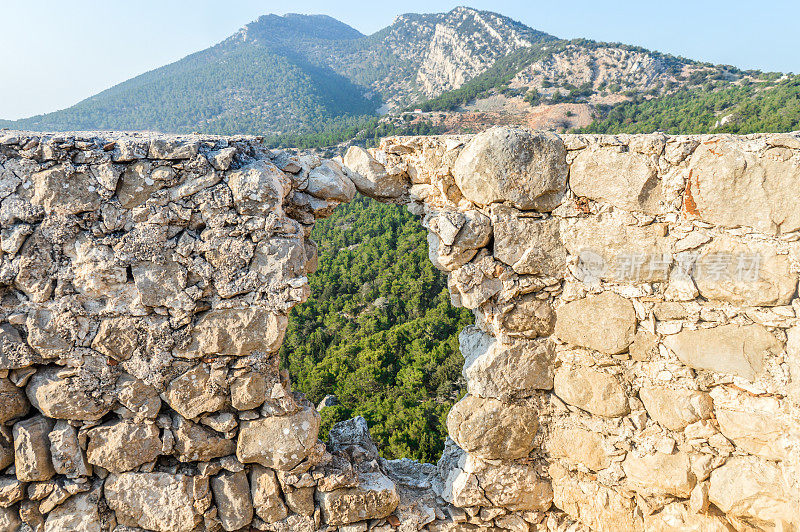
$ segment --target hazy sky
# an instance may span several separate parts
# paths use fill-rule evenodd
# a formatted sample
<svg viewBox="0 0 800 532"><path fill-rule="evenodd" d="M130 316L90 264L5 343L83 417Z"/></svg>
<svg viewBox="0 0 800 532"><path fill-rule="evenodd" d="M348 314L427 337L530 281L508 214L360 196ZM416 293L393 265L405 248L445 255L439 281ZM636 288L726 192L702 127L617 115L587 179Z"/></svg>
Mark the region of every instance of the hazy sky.
<svg viewBox="0 0 800 532"><path fill-rule="evenodd" d="M263 14L292 12L329 14L368 35L389 24L399 13L446 11L459 4L499 12L532 27L565 38L582 37L633 44L694 59L771 71L800 72L800 3L796 0L777 0L754 2L750 0L639 0L627 2L609 0L429 1L371 2L300 0L287 1L225 0L35 0L24 2L1 0L3 4L0 19L0 118L14 119L64 108L115 84L219 42L245 24Z"/></svg>

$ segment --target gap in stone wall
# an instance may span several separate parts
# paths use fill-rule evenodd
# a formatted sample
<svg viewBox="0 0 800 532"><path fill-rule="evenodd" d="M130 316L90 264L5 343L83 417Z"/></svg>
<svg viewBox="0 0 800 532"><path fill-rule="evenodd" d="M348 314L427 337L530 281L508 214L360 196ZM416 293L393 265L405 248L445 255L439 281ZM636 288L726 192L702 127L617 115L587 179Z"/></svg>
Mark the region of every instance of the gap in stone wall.
<svg viewBox="0 0 800 532"><path fill-rule="evenodd" d="M386 459L410 458L434 464L441 455L446 437L445 417L450 408L464 393L465 386L461 372L463 360L458 348L458 332L475 319L467 309L456 309L450 304L446 276L433 267L428 257L427 235L418 218L403 207L359 196L350 203L339 206L329 218L317 221L312 237L319 249L318 270L309 276L312 291L310 299L291 311L286 339L281 350L282 367L289 370L294 389L303 393L319 407L322 417L321 437L325 440L332 425L358 415L366 417L374 441Z"/></svg>

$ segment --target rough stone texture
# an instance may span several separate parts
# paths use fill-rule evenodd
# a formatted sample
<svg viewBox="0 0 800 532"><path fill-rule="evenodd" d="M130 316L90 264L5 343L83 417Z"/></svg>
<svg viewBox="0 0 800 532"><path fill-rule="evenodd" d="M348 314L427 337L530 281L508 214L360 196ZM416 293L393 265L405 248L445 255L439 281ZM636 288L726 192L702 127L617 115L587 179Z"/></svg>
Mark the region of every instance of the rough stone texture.
<svg viewBox="0 0 800 532"><path fill-rule="evenodd" d="M681 361L692 368L739 376L751 381L763 373L767 356L781 353L782 345L763 325L725 325L718 327L693 331L683 331L664 340L665 345L674 352Z"/></svg>
<svg viewBox="0 0 800 532"><path fill-rule="evenodd" d="M331 525L343 525L360 521L385 517L392 513L399 503L399 498L394 482L381 473L365 473L359 475L359 482L358 487L344 488L326 492L317 492L316 500L321 510L324 520Z"/></svg>
<svg viewBox="0 0 800 532"><path fill-rule="evenodd" d="M511 128L493 128L474 137L462 150L453 167L453 174L456 183L465 197L476 204L482 206L497 202L507 201L517 208L524 210L550 211L560 203L566 183L567 170L564 143L554 134Z"/></svg>
<svg viewBox="0 0 800 532"><path fill-rule="evenodd" d="M167 473L141 473L127 472L119 475L111 474L104 484L104 494L110 508L115 511L118 522L124 525L162 532L192 531L202 520L202 513L209 503L195 500L195 488L197 483L190 477L183 475L171 475Z"/></svg>
<svg viewBox="0 0 800 532"><path fill-rule="evenodd" d="M140 134L40 134L0 131L0 281L4 288L0 327L0 530L193 530L248 529L301 532L339 528L344 531L571 530L790 530L797 528L800 486L800 332L796 287L800 261L800 227L794 191L800 152L800 134L732 136L556 135L500 127L476 136L384 138L377 149L351 148L344 163L265 149L258 139ZM380 458L363 417L335 424L326 446L317 440L320 417L280 370L277 356L291 309L309 296L308 274L316 269L316 246L308 239L314 223L357 192L407 206L428 230L429 256L446 273L453 303L472 309L477 321L460 336L468 395L449 412L450 436L437 466Z"/></svg>
<svg viewBox="0 0 800 532"><path fill-rule="evenodd" d="M533 440L539 425L537 410L523 404L508 404L492 398L483 398L467 395L452 407L447 418L448 432L459 447L476 456L486 459L507 459L511 460L525 457L533 448Z"/></svg>
<svg viewBox="0 0 800 532"><path fill-rule="evenodd" d="M568 403L596 415L607 417L618 417L629 413L628 399L624 389L616 377L604 372L587 368L577 368L561 368L556 372L554 382L554 392L559 398Z"/></svg>
<svg viewBox="0 0 800 532"><path fill-rule="evenodd" d="M568 303L556 310L556 318L555 335L562 341L610 354L615 354L625 351L633 341L636 324L636 317L633 306L630 301L611 292L604 292L603 294Z"/></svg>
<svg viewBox="0 0 800 532"><path fill-rule="evenodd" d="M236 454L239 460L244 463L256 463L278 470L288 470L293 468L306 458L316 443L320 424L320 415L312 406L305 406L295 414L284 416L273 416L250 421L243 421L238 439Z"/></svg>

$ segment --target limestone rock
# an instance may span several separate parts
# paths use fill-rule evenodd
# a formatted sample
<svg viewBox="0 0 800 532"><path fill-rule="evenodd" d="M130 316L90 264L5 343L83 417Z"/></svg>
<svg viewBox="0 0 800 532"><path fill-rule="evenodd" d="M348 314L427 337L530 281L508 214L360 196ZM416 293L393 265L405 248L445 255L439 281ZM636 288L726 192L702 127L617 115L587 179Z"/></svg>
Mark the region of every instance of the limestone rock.
<svg viewBox="0 0 800 532"><path fill-rule="evenodd" d="M464 196L471 201L482 206L497 202L508 202L515 207L524 210L551 211L560 203L566 186L567 169L565 148L561 139L554 134L509 127L496 127L475 136L463 149L456 160L452 170L456 183Z"/></svg>
<svg viewBox="0 0 800 532"><path fill-rule="evenodd" d="M511 309L500 316L500 324L502 331L513 337L516 336L530 338L548 336L554 331L556 315L552 307L548 302L538 299L535 294L527 294L514 301Z"/></svg>
<svg viewBox="0 0 800 532"><path fill-rule="evenodd" d="M135 320L127 317L119 317L102 320L92 343L92 349L117 360L125 360L129 358L134 351L138 348L140 343Z"/></svg>
<svg viewBox="0 0 800 532"><path fill-rule="evenodd" d="M518 340L511 344L502 344L473 326L468 326L459 335L460 349L465 358L463 374L467 381L467 388L469 393L480 397L505 398L530 396L536 390L547 390L553 387L553 363L555 358L554 345L549 339L529 340Z"/></svg>
<svg viewBox="0 0 800 532"><path fill-rule="evenodd" d="M313 407L305 406L295 414L284 416L274 416L252 420L246 420L241 423L236 452L237 458L243 463L257 463L276 470L290 470L307 457L316 443L320 424L320 415ZM288 438L289 433L293 436Z"/></svg>
<svg viewBox="0 0 800 532"><path fill-rule="evenodd" d="M605 532L638 532L644 529L641 514L637 509L636 501L624 496L615 490L585 476L578 474L572 474L563 467L554 464L549 467L553 488L553 504L571 517L590 529Z"/></svg>
<svg viewBox="0 0 800 532"><path fill-rule="evenodd" d="M476 210L469 210L463 213L459 212L444 212L427 219L428 234L429 258L437 268L443 271L451 271L462 266L468 262L477 254L479 249L487 245L492 234L492 226L488 217Z"/></svg>
<svg viewBox="0 0 800 532"><path fill-rule="evenodd" d="M688 425L697 421L710 418L712 414L713 402L707 393L680 388L676 389L658 386L650 386L639 389L639 395L650 417L666 428L675 431L681 431Z"/></svg>
<svg viewBox="0 0 800 532"><path fill-rule="evenodd" d="M250 355L253 351L274 352L280 348L288 321L284 314L257 309L223 309L209 311L198 320L193 333L196 340L189 349L189 354L196 349L196 353L206 355L222 355L243 356Z"/></svg>
<svg viewBox="0 0 800 532"><path fill-rule="evenodd" d="M92 421L100 419L113 408L113 398L101 389L104 374L98 375L88 367L83 367L75 369L51 366L40 369L33 375L26 388L26 393L32 405L43 414L50 418Z"/></svg>
<svg viewBox="0 0 800 532"><path fill-rule="evenodd" d="M62 504L49 513L45 522L44 532L59 532L68 530L72 532L101 532L102 524L98 506L98 494L94 492L73 495Z"/></svg>
<svg viewBox="0 0 800 532"><path fill-rule="evenodd" d="M211 371L204 364L200 364L182 374L170 383L164 395L164 400L177 412L186 419L193 419L203 413L219 410L225 403L227 397L220 388L219 384L212 380Z"/></svg>
<svg viewBox="0 0 800 532"><path fill-rule="evenodd" d="M198 154L199 150L199 142L180 138L156 138L150 143L148 156L153 159L177 160L186 159L190 159Z"/></svg>
<svg viewBox="0 0 800 532"><path fill-rule="evenodd" d="M0 470L4 469L14 463L15 455L11 428L0 425Z"/></svg>
<svg viewBox="0 0 800 532"><path fill-rule="evenodd" d="M673 260L670 240L666 234L667 228L665 224L655 223L644 226L631 225L630 220L617 211L590 216L562 220L560 233L565 247L570 254L578 257L578 263L574 273L585 283L595 283L600 280L609 280L625 282L662 282L668 279Z"/></svg>
<svg viewBox="0 0 800 532"><path fill-rule="evenodd" d="M0 370L8 370L30 367L33 363L43 363L43 357L30 348L21 337L18 331L8 323L0 324Z"/></svg>
<svg viewBox="0 0 800 532"><path fill-rule="evenodd" d="M118 379L116 385L116 395L119 403L133 413L135 418L140 419L155 419L159 412L161 407L161 400L155 389L142 381L124 373Z"/></svg>
<svg viewBox="0 0 800 532"><path fill-rule="evenodd" d="M22 523L19 517L19 513L16 507L10 508L0 508L0 530L16 531L20 529Z"/></svg>
<svg viewBox="0 0 800 532"><path fill-rule="evenodd" d="M526 457L533 448L533 441L539 426L538 411L523 404L508 404L495 399L467 395L452 407L447 417L448 433L459 446L470 454L487 459L504 459L511 460Z"/></svg>
<svg viewBox="0 0 800 532"><path fill-rule="evenodd" d="M142 304L151 307L160 307L181 308L183 292L187 281L187 270L179 264L171 262L160 264L148 261L142 261L132 266L132 273L136 287L139 292Z"/></svg>
<svg viewBox="0 0 800 532"><path fill-rule="evenodd" d="M559 219L550 217L545 219L525 217L507 207L497 207L493 209L494 241L494 258L512 267L517 274L561 276L565 270L566 253L560 237Z"/></svg>
<svg viewBox="0 0 800 532"><path fill-rule="evenodd" d="M526 464L514 462L487 463L464 453L455 467L447 471L447 476L444 480L441 496L456 507L478 506L503 508L511 512L544 511L549 509L553 501L553 489L550 482L537 474L535 468Z"/></svg>
<svg viewBox="0 0 800 532"><path fill-rule="evenodd" d="M563 341L609 354L616 354L625 351L634 339L636 324L636 314L631 301L612 292L603 292L602 294L567 303L556 310L556 318L555 335Z"/></svg>
<svg viewBox="0 0 800 532"><path fill-rule="evenodd" d="M554 382L554 392L559 398L568 403L596 415L607 417L617 417L625 415L629 412L627 396L625 390L616 377L607 373L597 370L583 367L563 367L556 371Z"/></svg>
<svg viewBox="0 0 800 532"><path fill-rule="evenodd" d="M370 519L376 519L383 518L391 514L399 504L400 500L395 483L380 472L360 473L358 487L337 489L333 491L316 493L316 500L322 513L323 520L329 525L333 526L344 525Z"/></svg>
<svg viewBox="0 0 800 532"><path fill-rule="evenodd" d="M640 492L651 494L665 494L683 498L688 498L696 482L696 478L692 471L689 456L683 452L668 454L657 452L651 455L637 456L630 451L621 465L629 482Z"/></svg>
<svg viewBox="0 0 800 532"><path fill-rule="evenodd" d="M87 476L91 474L91 469L84 455L83 450L80 446L78 438L77 429L64 420L60 420L55 423L54 428L49 434L51 456L55 472L61 475L65 475L70 478L75 478L83 476Z"/></svg>
<svg viewBox="0 0 800 532"><path fill-rule="evenodd" d="M122 207L128 209L137 207L145 203L151 196L155 192L164 186L162 182L153 179L151 174L152 166L150 162L146 161L138 161L128 165L122 174L119 183L117 193L117 197Z"/></svg>
<svg viewBox="0 0 800 532"><path fill-rule="evenodd" d="M306 192L314 197L325 200L343 202L349 202L356 196L356 188L352 181L345 174L339 164L332 161L325 161L323 164L311 170L309 174Z"/></svg>
<svg viewBox="0 0 800 532"><path fill-rule="evenodd" d="M745 141L732 137L715 139L699 144L689 161L690 176L685 199L688 211L711 223L728 227L747 226L769 233L788 232L800 229L800 201L797 197L785 195L800 178L800 168L797 157L760 157L758 153L748 150Z"/></svg>
<svg viewBox="0 0 800 532"><path fill-rule="evenodd" d="M782 344L764 327L756 324L741 326L731 324L693 331L685 330L666 338L663 343L675 353L683 363L695 369L735 375L752 381L763 372L765 358L771 354L779 354L782 350Z"/></svg>
<svg viewBox="0 0 800 532"><path fill-rule="evenodd" d="M97 210L103 200L98 191L101 185L90 173L80 172L66 165L58 165L47 170L33 174L31 178L34 184L34 193L30 203L42 206L45 212L60 215L73 215L83 212Z"/></svg>
<svg viewBox="0 0 800 532"><path fill-rule="evenodd" d="M728 515L744 519L760 528L775 528L779 523L800 525L796 500L792 500L791 492L779 468L773 463L759 458L746 456L730 457L726 463L711 473L709 493L709 500Z"/></svg>
<svg viewBox="0 0 800 532"><path fill-rule="evenodd" d="M233 472L224 472L211 478L211 486L222 527L227 531L236 531L248 525L253 520L253 505L250 494L250 488L245 471Z"/></svg>
<svg viewBox="0 0 800 532"><path fill-rule="evenodd" d="M13 435L15 458L16 475L19 480L27 482L49 480L55 473L51 457L48 436L53 427L53 421L42 416L35 416L26 420L17 422L13 427Z"/></svg>
<svg viewBox="0 0 800 532"><path fill-rule="evenodd" d="M109 424L93 428L88 433L88 439L87 458L89 463L99 466L114 473L119 473L132 470L144 464L154 461L161 453L162 446L158 428L152 424L135 423L124 421L116 421Z"/></svg>
<svg viewBox="0 0 800 532"><path fill-rule="evenodd" d="M678 501L667 505L659 512L645 517L645 529L654 532L672 532L677 529L682 530L704 532L729 532L731 527L727 520L719 515L708 513L695 513Z"/></svg>
<svg viewBox="0 0 800 532"><path fill-rule="evenodd" d="M723 301L738 305L757 306L788 305L797 290L798 276L790 271L790 262L787 255L778 255L774 246L750 242L738 242L727 236L722 236L714 239L711 244L703 248L702 253L696 262L693 274L695 283L701 295L707 299Z"/></svg>
<svg viewBox="0 0 800 532"><path fill-rule="evenodd" d="M23 389L19 388L7 379L0 378L0 424L5 424L28 413L30 405Z"/></svg>
<svg viewBox="0 0 800 532"><path fill-rule="evenodd" d="M174 428L173 433L175 437L175 450L178 454L178 459L187 462L208 461L230 455L235 453L236 444L234 440L226 439L209 429L180 417L176 416L173 424Z"/></svg>
<svg viewBox="0 0 800 532"><path fill-rule="evenodd" d="M9 507L23 499L25 496L25 484L21 482L13 476L8 476L2 475L0 478L0 507L5 508Z"/></svg>
<svg viewBox="0 0 800 532"><path fill-rule="evenodd" d="M574 463L580 463L592 470L597 471L611 466L612 453L602 434L578 427L558 427L553 429L547 440L547 449L552 457L566 459Z"/></svg>
<svg viewBox="0 0 800 532"><path fill-rule="evenodd" d="M228 175L228 185L233 195L234 202L239 213L245 215L266 215L280 207L284 199L290 190L290 179L271 162L261 160L252 163L237 170L231 171Z"/></svg>
<svg viewBox="0 0 800 532"><path fill-rule="evenodd" d="M250 482L250 488L252 493L254 510L258 517L267 523L274 523L284 519L288 516L288 511L281 497L281 493L278 481L273 471L257 464L251 465Z"/></svg>
<svg viewBox="0 0 800 532"><path fill-rule="evenodd" d="M255 371L251 371L235 378L230 385L232 406L238 410L248 410L256 408L263 404L267 396L267 388L266 379L264 375Z"/></svg>
<svg viewBox="0 0 800 532"><path fill-rule="evenodd" d="M569 187L576 196L586 197L596 201L605 202L629 211L639 211L651 214L658 214L662 196L655 162L652 157L638 153L620 150L616 147L603 147L595 149L585 149L580 152L570 166Z"/></svg>
<svg viewBox="0 0 800 532"><path fill-rule="evenodd" d="M195 504L195 483L191 477L184 475L174 475L160 472L150 473L127 472L120 474L111 474L105 482L104 494L110 508L115 511L118 523L127 526L138 527L159 532L192 532L202 521L202 513L209 504Z"/></svg>
<svg viewBox="0 0 800 532"><path fill-rule="evenodd" d="M344 156L344 164L350 171L348 175L359 192L367 196L377 198L397 198L406 194L410 185L408 178L404 173L389 173L384 165L377 160L366 150L357 146L350 146Z"/></svg>
<svg viewBox="0 0 800 532"><path fill-rule="evenodd" d="M352 455L363 455L367 461L377 459L379 455L378 450L371 438L366 420L361 415L356 417L334 424L331 428L329 434L329 448L332 453L345 452Z"/></svg>

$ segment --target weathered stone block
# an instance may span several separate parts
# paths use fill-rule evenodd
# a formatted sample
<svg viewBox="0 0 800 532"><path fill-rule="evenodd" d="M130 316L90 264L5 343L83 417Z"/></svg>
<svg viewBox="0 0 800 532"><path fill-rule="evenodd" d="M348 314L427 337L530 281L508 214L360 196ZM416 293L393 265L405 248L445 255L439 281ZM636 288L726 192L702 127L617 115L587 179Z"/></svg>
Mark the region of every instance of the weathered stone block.
<svg viewBox="0 0 800 532"><path fill-rule="evenodd" d="M554 380L554 392L559 398L568 403L596 415L607 417L617 417L625 415L629 412L628 399L624 388L615 376L601 371L582 367L562 367L556 372Z"/></svg>
<svg viewBox="0 0 800 532"><path fill-rule="evenodd" d="M316 443L320 424L320 415L314 408L306 406L295 414L284 416L275 416L243 421L240 426L236 453L239 460L244 463L257 463L275 470L288 470L293 468L306 458Z"/></svg>
<svg viewBox="0 0 800 532"><path fill-rule="evenodd" d="M707 393L680 388L676 389L666 387L650 386L639 389L639 395L650 417L668 429L675 431L681 431L688 425L697 421L710 418L712 414L713 402Z"/></svg>
<svg viewBox="0 0 800 532"><path fill-rule="evenodd" d="M247 475L243 470L238 472L224 472L211 478L211 487L221 523L224 530L229 531L235 531L247 526L253 519L253 507Z"/></svg>
<svg viewBox="0 0 800 532"><path fill-rule="evenodd" d="M515 272L519 274L562 276L566 265L566 252L560 236L559 220L553 217L544 219L521 216L519 212L503 206L493 208L494 244L494 258L512 267Z"/></svg>
<svg viewBox="0 0 800 532"><path fill-rule="evenodd" d="M93 428L88 431L88 439L87 458L89 463L99 466L114 473L119 473L132 470L141 465L154 461L161 453L161 441L158 428L154 424L135 423L124 421L116 421L109 424Z"/></svg>
<svg viewBox="0 0 800 532"><path fill-rule="evenodd" d="M385 517L391 514L401 501L394 482L380 472L359 474L359 487L337 489L333 491L316 493L316 500L322 513L323 520L329 525L333 526L344 525L370 519L377 519Z"/></svg>
<svg viewBox="0 0 800 532"><path fill-rule="evenodd" d="M665 345L674 352L683 363L695 369L735 375L752 381L763 372L766 358L770 355L778 355L784 346L763 326L753 324L741 326L731 324L712 328L694 330L684 330L677 334L668 336L664 341Z"/></svg>
<svg viewBox="0 0 800 532"><path fill-rule="evenodd" d="M688 498L696 482L696 478L692 470L689 455L683 452L668 454L657 452L651 455L637 456L633 452L629 452L622 465L628 481L641 493L657 495L662 494L671 495L682 498Z"/></svg>
<svg viewBox="0 0 800 532"><path fill-rule="evenodd" d="M560 203L566 186L567 169L565 148L561 139L554 134L509 127L497 127L476 135L463 149L456 160L452 172L456 182L464 197L480 206L506 201L515 207L524 210L551 211Z"/></svg>
<svg viewBox="0 0 800 532"><path fill-rule="evenodd" d="M566 342L610 354L615 354L625 351L634 339L636 324L636 314L631 301L612 292L603 292L602 294L567 303L556 310L555 336Z"/></svg>
<svg viewBox="0 0 800 532"><path fill-rule="evenodd" d="M613 447L606 443L602 434L578 427L556 427L550 433L547 439L547 450L552 457L566 459L574 463L580 463L592 470L597 471L609 467L611 463Z"/></svg>
<svg viewBox="0 0 800 532"><path fill-rule="evenodd" d="M14 444L16 476L19 480L27 482L49 480L55 473L51 457L48 436L53 427L53 421L42 416L36 416L16 423L13 427L13 438Z"/></svg>

